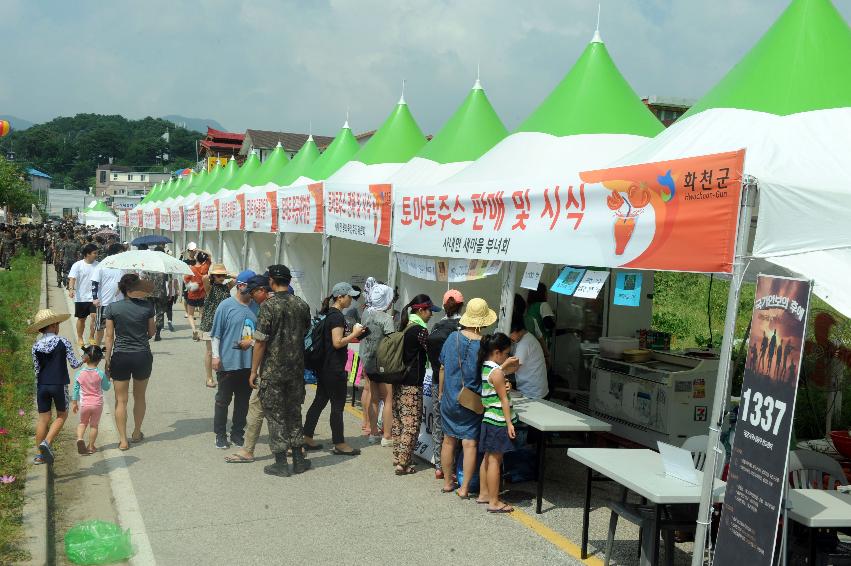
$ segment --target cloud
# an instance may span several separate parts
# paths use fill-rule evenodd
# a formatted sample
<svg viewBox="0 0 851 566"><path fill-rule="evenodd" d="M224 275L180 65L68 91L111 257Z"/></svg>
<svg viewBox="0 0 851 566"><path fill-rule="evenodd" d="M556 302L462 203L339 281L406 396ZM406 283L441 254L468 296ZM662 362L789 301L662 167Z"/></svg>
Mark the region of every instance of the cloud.
<svg viewBox="0 0 851 566"><path fill-rule="evenodd" d="M495 107L509 128L515 128L565 75L592 36L598 4L584 0L544 0L533 3L483 0L398 2L339 0L305 2L266 0L238 3L215 0L200 2L149 1L132 3L6 1L0 30L14 53L7 53L0 95L0 112L39 121L80 112L119 113L133 118L171 114L214 117L230 129L258 128L305 131L311 123L315 133L335 134L349 109L355 131L378 127L400 95L402 78L407 81L406 97L424 132L436 132L463 99L475 79L477 63L481 66L482 80ZM637 93L699 98L742 57L786 7L785 0L603 0L600 31L616 63ZM838 6L844 17L851 18L851 4Z"/></svg>

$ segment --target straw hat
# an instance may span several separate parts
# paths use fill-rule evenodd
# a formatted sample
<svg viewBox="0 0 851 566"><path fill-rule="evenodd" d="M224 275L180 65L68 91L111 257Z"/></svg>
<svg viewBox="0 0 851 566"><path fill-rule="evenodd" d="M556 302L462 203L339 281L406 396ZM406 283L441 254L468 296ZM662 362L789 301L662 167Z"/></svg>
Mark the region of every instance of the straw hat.
<svg viewBox="0 0 851 566"><path fill-rule="evenodd" d="M71 314L59 314L50 309L42 309L37 312L31 323L26 330L30 333L35 333L46 327L56 323L60 323L70 318Z"/></svg>
<svg viewBox="0 0 851 566"><path fill-rule="evenodd" d="M464 313L459 322L461 326L468 328L484 328L495 323L497 319L496 313L490 308L485 300L480 298L473 298L468 302Z"/></svg>
<svg viewBox="0 0 851 566"><path fill-rule="evenodd" d="M233 278L233 274L229 273L225 265L221 263L212 264L208 272L209 275L222 275Z"/></svg>

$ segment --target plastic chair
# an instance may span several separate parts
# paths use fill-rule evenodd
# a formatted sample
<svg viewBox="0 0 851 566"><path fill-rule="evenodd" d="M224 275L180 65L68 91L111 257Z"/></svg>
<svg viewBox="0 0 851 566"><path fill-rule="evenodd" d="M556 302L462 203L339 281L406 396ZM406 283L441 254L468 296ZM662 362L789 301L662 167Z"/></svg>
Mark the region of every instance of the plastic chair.
<svg viewBox="0 0 851 566"><path fill-rule="evenodd" d="M620 517L638 526L641 531L655 521L655 513L654 506L630 503L627 501L628 489L624 487L620 500L610 502L608 506L611 511L607 540L604 558L604 565L609 566L618 519ZM681 513L674 511L685 506L675 506L662 505L661 520L659 527L665 544L665 561L667 565L673 565L674 536L673 531L694 532L696 525L696 509L688 505L685 513ZM680 447L691 452L696 469L702 471L706 461L706 449L708 441L708 435L700 435L687 438ZM639 537L639 554L643 542ZM648 541L651 549L656 541Z"/></svg>
<svg viewBox="0 0 851 566"><path fill-rule="evenodd" d="M790 452L788 470L790 487L794 489L835 489L837 485L847 485L848 481L840 464L832 458L824 454L809 450L799 449Z"/></svg>

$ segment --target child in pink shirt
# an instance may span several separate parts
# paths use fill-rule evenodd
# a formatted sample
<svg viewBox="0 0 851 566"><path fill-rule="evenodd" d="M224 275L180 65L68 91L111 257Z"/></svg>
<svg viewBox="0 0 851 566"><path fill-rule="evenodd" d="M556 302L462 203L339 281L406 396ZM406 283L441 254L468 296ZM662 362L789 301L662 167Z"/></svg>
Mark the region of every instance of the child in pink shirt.
<svg viewBox="0 0 851 566"><path fill-rule="evenodd" d="M76 414L79 410L80 416L80 423L77 428L77 445L78 453L82 455L89 455L96 451L95 443L98 432L98 426L103 407L103 391L109 390L111 386L109 378L97 367L104 356L102 350L99 346L93 345L84 348L84 357L85 367L78 372L75 377L72 399L72 411ZM89 441L88 446L83 438L87 427L89 428Z"/></svg>

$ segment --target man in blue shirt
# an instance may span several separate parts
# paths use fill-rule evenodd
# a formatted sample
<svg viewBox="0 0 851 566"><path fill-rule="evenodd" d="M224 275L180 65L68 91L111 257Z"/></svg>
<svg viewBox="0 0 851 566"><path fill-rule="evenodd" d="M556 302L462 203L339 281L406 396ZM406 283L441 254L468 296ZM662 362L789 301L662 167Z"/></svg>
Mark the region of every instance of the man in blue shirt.
<svg viewBox="0 0 851 566"><path fill-rule="evenodd" d="M216 309L210 334L212 350L212 367L217 373L218 388L216 393L213 426L216 437L216 448L225 449L230 447L227 436L227 414L232 398L234 402L230 438L230 442L238 446L243 446L247 412L252 389L249 384L253 351L254 335L257 319L255 314L250 307L252 300L246 286L238 287L237 293L221 302Z"/></svg>

